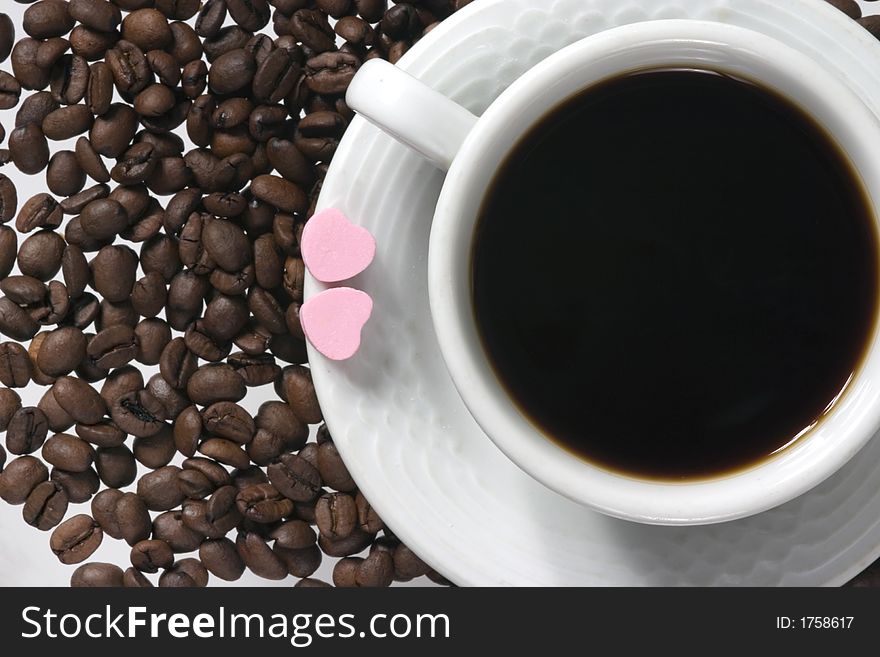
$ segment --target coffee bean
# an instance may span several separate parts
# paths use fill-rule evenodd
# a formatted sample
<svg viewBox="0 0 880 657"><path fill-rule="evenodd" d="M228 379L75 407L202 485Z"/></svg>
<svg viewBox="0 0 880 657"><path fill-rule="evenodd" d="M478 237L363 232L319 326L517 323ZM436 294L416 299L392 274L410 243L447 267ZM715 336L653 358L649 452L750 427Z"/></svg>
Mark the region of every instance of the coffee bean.
<svg viewBox="0 0 880 657"><path fill-rule="evenodd" d="M100 482L96 472L92 469L79 473L72 473L53 468L51 475L51 480L56 482L63 487L67 494L71 503L79 504L89 501L93 495L97 492L100 486Z"/></svg>
<svg viewBox="0 0 880 657"><path fill-rule="evenodd" d="M42 453L43 459L49 464L69 472L82 472L87 470L91 467L94 457L93 448L86 442L78 437L65 434L56 434L47 440L43 446Z"/></svg>
<svg viewBox="0 0 880 657"><path fill-rule="evenodd" d="M35 457L29 456L21 456L7 464L0 474L0 498L10 504L16 505L25 503L28 497L38 484L48 480L49 474L45 465Z"/></svg>
<svg viewBox="0 0 880 657"><path fill-rule="evenodd" d="M283 547L289 549L302 549L314 545L317 539L315 532L307 523L301 520L289 520L271 531L271 536L276 542L276 546Z"/></svg>
<svg viewBox="0 0 880 657"><path fill-rule="evenodd" d="M281 494L296 502L306 502L316 499L322 491L322 483L321 476L317 468L300 456L292 454L286 454L279 457L278 461L268 466L267 474L270 481Z"/></svg>
<svg viewBox="0 0 880 657"><path fill-rule="evenodd" d="M209 496L214 490L214 486L203 473L196 470L182 470L178 475L178 485L187 498L191 500L200 500Z"/></svg>
<svg viewBox="0 0 880 657"><path fill-rule="evenodd" d="M143 476L139 480L137 486L138 494L150 510L157 511L167 511L173 509L182 503L185 497L178 484L177 476L181 469L176 466L165 466Z"/></svg>
<svg viewBox="0 0 880 657"><path fill-rule="evenodd" d="M205 409L202 414L203 421L207 431L218 437L228 439L241 444L246 444L251 441L256 430L254 420L246 410L237 404L226 401L222 401L213 404Z"/></svg>
<svg viewBox="0 0 880 657"><path fill-rule="evenodd" d="M175 553L187 553L198 549L203 539L201 535L186 526L183 522L183 515L181 511L168 511L157 516L153 522L153 538L165 541Z"/></svg>
<svg viewBox="0 0 880 657"><path fill-rule="evenodd" d="M92 555L102 542L103 533L100 527L91 516L80 514L65 521L54 530L50 538L50 547L61 563L68 564L80 563Z"/></svg>
<svg viewBox="0 0 880 657"><path fill-rule="evenodd" d="M349 492L355 490L356 486L338 452L335 445L331 442L326 442L318 447L318 468L322 479L326 485L338 491Z"/></svg>
<svg viewBox="0 0 880 657"><path fill-rule="evenodd" d="M182 571L168 570L161 575L159 579L159 586L169 588L192 588L196 586L196 583L188 573Z"/></svg>
<svg viewBox="0 0 880 657"><path fill-rule="evenodd" d="M318 499L315 509L315 517L320 534L331 540L338 540L349 536L358 524L358 510L353 497L344 493L325 494Z"/></svg>
<svg viewBox="0 0 880 657"><path fill-rule="evenodd" d="M359 557L346 557L338 561L335 565L333 571L333 582L336 587L343 588L353 588L357 586L357 574L360 567L364 560Z"/></svg>
<svg viewBox="0 0 880 657"><path fill-rule="evenodd" d="M40 193L30 198L22 207L16 219L16 227L20 232L27 233L39 228L54 228L59 226L62 220L63 213L57 202L50 194Z"/></svg>
<svg viewBox="0 0 880 657"><path fill-rule="evenodd" d="M24 88L35 90L45 89L49 82L50 72L47 67L41 67L37 62L37 55L41 45L40 41L29 37L25 37L18 41L13 48L11 54L11 60L14 76Z"/></svg>
<svg viewBox="0 0 880 657"><path fill-rule="evenodd" d="M196 452L198 444L201 439L203 426L201 416L196 406L190 406L184 409L176 419L174 423L173 435L175 444L178 451L185 456L192 457Z"/></svg>
<svg viewBox="0 0 880 657"><path fill-rule="evenodd" d="M131 366L126 366L115 370L107 376L100 393L108 407L112 406L116 399L124 394L144 388L144 381L142 373L137 369Z"/></svg>
<svg viewBox="0 0 880 657"><path fill-rule="evenodd" d="M0 383L10 388L23 387L31 381L31 363L26 350L20 344L13 342L0 343Z"/></svg>
<svg viewBox="0 0 880 657"><path fill-rule="evenodd" d="M202 322L202 326L206 333L211 336L214 340L226 343L239 333L249 319L248 305L241 297L218 294L207 304Z"/></svg>
<svg viewBox="0 0 880 657"><path fill-rule="evenodd" d="M144 540L135 544L132 548L130 554L130 559L133 566L142 572L149 573L155 573L162 569L171 567L174 562L174 554L168 544L163 541L157 540Z"/></svg>
<svg viewBox="0 0 880 657"><path fill-rule="evenodd" d="M280 372L280 367L275 363L275 359L270 354L264 354L252 356L242 352L235 352L228 357L227 361L244 380L246 385L250 387L266 385L273 382L275 378Z"/></svg>
<svg viewBox="0 0 880 657"><path fill-rule="evenodd" d="M125 443L126 434L120 429L110 420L106 420L93 425L77 424L75 428L76 434L84 440L98 447L117 447Z"/></svg>
<svg viewBox="0 0 880 657"><path fill-rule="evenodd" d="M114 422L124 431L138 437L146 437L154 435L163 429L166 416L165 410L161 403L147 390L138 390L125 393L116 398L110 408L110 414Z"/></svg>
<svg viewBox="0 0 880 657"><path fill-rule="evenodd" d="M256 63L252 54L240 47L220 55L209 69L208 80L209 87L215 94L222 95L230 94L237 91L250 84L256 72Z"/></svg>
<svg viewBox="0 0 880 657"><path fill-rule="evenodd" d="M345 538L333 540L321 535L318 540L320 548L327 555L333 557L342 557L351 556L359 553L369 546L373 539L372 535L366 533L357 528Z"/></svg>
<svg viewBox="0 0 880 657"><path fill-rule="evenodd" d="M71 587L119 587L123 586L123 572L118 566L107 563L89 563L79 567L72 574L70 583Z"/></svg>
<svg viewBox="0 0 880 657"><path fill-rule="evenodd" d="M68 430L75 424L75 420L58 403L50 387L43 395L37 405L45 416L49 429L55 432L63 432Z"/></svg>
<svg viewBox="0 0 880 657"><path fill-rule="evenodd" d="M128 588L152 588L153 584L139 571L133 567L128 567L123 574L123 587Z"/></svg>
<svg viewBox="0 0 880 657"><path fill-rule="evenodd" d="M202 366L195 371L189 379L186 387L188 395L193 402L206 406L221 401L228 401L237 402L244 398L246 391L244 381L235 371L232 367L226 364L210 364Z"/></svg>
<svg viewBox="0 0 880 657"><path fill-rule="evenodd" d="M11 19L8 15L0 13L0 62L5 61L9 56L15 42L15 28Z"/></svg>
<svg viewBox="0 0 880 657"><path fill-rule="evenodd" d="M99 183L105 183L110 182L111 178L106 166L100 156L86 137L80 137L77 141L75 147L75 155L80 166L92 179ZM100 197L105 198L107 194L104 194Z"/></svg>
<svg viewBox="0 0 880 657"><path fill-rule="evenodd" d="M74 377L65 376L58 379L52 388L53 394L58 404L78 422L85 424L94 424L102 420L107 411L107 407L97 391L85 382Z"/></svg>
<svg viewBox="0 0 880 657"><path fill-rule="evenodd" d="M260 577L272 580L282 580L289 574L286 566L282 559L273 552L264 539L254 532L243 531L238 534L236 545L240 557L249 570Z"/></svg>
<svg viewBox="0 0 880 657"><path fill-rule="evenodd" d="M216 362L225 358L229 353L232 345L226 341L218 341L212 338L208 333L206 329L204 320L197 320L187 327L184 337L185 344L189 350L199 358L212 362Z"/></svg>
<svg viewBox="0 0 880 657"><path fill-rule="evenodd" d="M332 588L332 585L322 580L317 579L308 577L310 578L302 578L298 583L293 586L296 588Z"/></svg>
<svg viewBox="0 0 880 657"><path fill-rule="evenodd" d="M55 99L64 104L75 105L81 102L85 98L89 85L91 70L87 60L79 54L62 55L54 64L50 76L50 91ZM67 49L66 42L63 50Z"/></svg>
<svg viewBox="0 0 880 657"><path fill-rule="evenodd" d="M270 484L255 484L242 489L238 494L236 502L239 512L247 519L263 524L273 523L293 513L294 506L292 501L283 497L277 489Z"/></svg>
<svg viewBox="0 0 880 657"><path fill-rule="evenodd" d="M24 306L40 304L45 298L47 294L47 287L39 280L29 276L10 276L0 282L0 290L15 303Z"/></svg>
<svg viewBox="0 0 880 657"><path fill-rule="evenodd" d="M160 318L150 317L139 323L135 329L135 336L138 349L136 357L139 362L148 365L155 365L159 363L163 351L171 339L171 331L166 322ZM146 302L142 298L136 302L134 292L132 302L136 310ZM164 298L164 285L161 281L161 277L154 273L153 276L159 279L158 285L162 286L162 293L156 293ZM143 290L151 281L147 281L144 285L138 284L135 288L136 293L138 289Z"/></svg>
<svg viewBox="0 0 880 657"><path fill-rule="evenodd" d="M17 244L18 240L16 232L12 229L6 226L0 226L0 277L4 277L10 273L15 264L17 253ZM2 203L2 189L0 187L0 203Z"/></svg>
<svg viewBox="0 0 880 657"><path fill-rule="evenodd" d="M59 377L70 373L82 362L86 355L87 340L81 329L74 327L61 327L48 333L42 342L37 357L37 365L42 372L53 377Z"/></svg>
<svg viewBox="0 0 880 657"><path fill-rule="evenodd" d="M200 453L221 463L236 468L246 468L250 463L249 457L239 444L233 441L219 438L209 438L201 443L197 449Z"/></svg>
<svg viewBox="0 0 880 657"><path fill-rule="evenodd" d="M161 431L152 436L135 438L133 445L133 453L137 461L146 467L154 470L166 466L176 454L176 450L170 426L166 425Z"/></svg>
<svg viewBox="0 0 880 657"><path fill-rule="evenodd" d="M34 277L42 281L51 280L59 270L65 246L64 239L53 231L43 230L30 235L22 244L18 254L18 265L22 274ZM27 337L20 338L12 336L25 341Z"/></svg>
<svg viewBox="0 0 880 657"><path fill-rule="evenodd" d="M46 481L36 486L27 499L23 508L23 517L26 523L42 531L47 531L58 525L63 519L67 511L69 500L68 495L61 485L56 482Z"/></svg>
<svg viewBox="0 0 880 657"><path fill-rule="evenodd" d="M212 574L225 581L234 581L239 580L245 570L245 565L234 543L226 537L215 539L208 539L199 546L199 558L204 566Z"/></svg>
<svg viewBox="0 0 880 657"><path fill-rule="evenodd" d="M14 415L21 406L21 400L19 395L12 389L0 387L0 431L5 431Z"/></svg>
<svg viewBox="0 0 880 657"><path fill-rule="evenodd" d="M165 586L170 586L167 579L181 575L185 575L192 584L187 583L185 586L206 587L209 580L209 575L208 571L198 559L190 558L186 558L178 561L160 577L160 587ZM177 579L173 585L179 587L181 579Z"/></svg>
<svg viewBox="0 0 880 657"><path fill-rule="evenodd" d="M129 299L135 282L137 263L137 254L127 246L119 246L113 245L103 247L91 262L90 266L92 273L92 284L95 290L109 302L121 302Z"/></svg>
<svg viewBox="0 0 880 657"><path fill-rule="evenodd" d="M361 64L359 58L351 53L341 52L324 52L306 61L305 74L306 83L313 92L323 94L340 94L345 92Z"/></svg>
<svg viewBox="0 0 880 657"><path fill-rule="evenodd" d="M35 175L47 167L49 159L49 150L48 143L42 129L41 125L34 123L28 123L13 130L9 135L8 146L12 160L16 168L26 174Z"/></svg>
<svg viewBox="0 0 880 657"><path fill-rule="evenodd" d="M137 353L136 338L133 329L129 326L120 324L111 326L101 331L91 339L87 347L87 356L101 369L108 370L122 366L134 359Z"/></svg>
<svg viewBox="0 0 880 657"><path fill-rule="evenodd" d="M12 454L21 455L33 453L42 446L46 438L49 426L46 417L40 409L35 407L25 407L17 410L13 415L7 427L6 448Z"/></svg>
<svg viewBox="0 0 880 657"><path fill-rule="evenodd" d="M117 158L124 153L136 132L139 119L135 111L128 106L120 103L114 103L106 113L95 119L89 134L89 141L95 152L106 157ZM108 64L112 66L112 62L108 58ZM144 59L144 67L147 63ZM117 77L117 86L119 81Z"/></svg>
<svg viewBox="0 0 880 657"><path fill-rule="evenodd" d="M137 473L137 465L132 453L126 445L115 447L102 447L97 449L95 458L97 472L102 482L111 487L119 488L127 486L135 480Z"/></svg>
<svg viewBox="0 0 880 657"><path fill-rule="evenodd" d="M55 141L63 141L77 136L89 130L93 123L93 116L86 105L68 105L51 112L42 122L42 131L46 138Z"/></svg>

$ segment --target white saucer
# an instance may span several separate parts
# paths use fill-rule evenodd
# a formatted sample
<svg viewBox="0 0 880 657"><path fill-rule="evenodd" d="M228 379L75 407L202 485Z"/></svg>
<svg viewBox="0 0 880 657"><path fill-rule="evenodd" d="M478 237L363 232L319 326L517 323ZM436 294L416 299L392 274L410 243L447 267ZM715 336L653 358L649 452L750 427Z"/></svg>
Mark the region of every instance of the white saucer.
<svg viewBox="0 0 880 657"><path fill-rule="evenodd" d="M335 364L310 350L312 370L329 428L356 481L391 528L433 567L460 585L840 585L880 556L880 437L875 438L848 466L820 487L781 508L744 520L700 528L649 527L615 520L586 509L540 486L507 460L478 427L461 402L442 361L431 324L427 300L426 261L430 223L443 176L416 155L359 118L346 133L324 184L320 207L336 207L373 232L379 245L375 263L352 284L374 296L375 308L360 352L350 361ZM851 83L871 106L880 108L880 43L822 0L478 0L431 32L399 63L403 68L479 115L513 79L551 53L590 34L622 24L655 18L697 18L734 24L764 32L811 55ZM323 289L310 278L306 287L307 297Z"/></svg>

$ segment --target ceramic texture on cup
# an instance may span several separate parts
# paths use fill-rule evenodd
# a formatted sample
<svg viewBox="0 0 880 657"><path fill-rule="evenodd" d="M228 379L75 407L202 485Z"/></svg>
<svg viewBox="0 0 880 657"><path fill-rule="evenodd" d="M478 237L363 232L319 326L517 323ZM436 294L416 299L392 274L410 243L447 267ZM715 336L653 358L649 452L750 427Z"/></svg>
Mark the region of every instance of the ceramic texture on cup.
<svg viewBox="0 0 880 657"><path fill-rule="evenodd" d="M374 296L376 308L358 357L344 363L332 363L311 351L313 373L332 433L356 480L391 528L433 565L460 585L840 585L880 555L880 441L875 441L830 479L797 500L751 518L704 527L657 527L616 520L590 510L544 488L510 462L485 435L466 410L446 372L433 331L427 300L427 245L432 216L444 174L377 129L358 118L343 141L324 186L321 207L335 206L377 235L378 259L354 283ZM693 18L725 22L761 31L811 55L873 102L880 102L880 46L863 30L820 0L479 0L429 34L400 63L407 71L480 115L498 94L533 64L580 38L618 25L655 18ZM313 280L307 280L308 296L324 289Z"/></svg>

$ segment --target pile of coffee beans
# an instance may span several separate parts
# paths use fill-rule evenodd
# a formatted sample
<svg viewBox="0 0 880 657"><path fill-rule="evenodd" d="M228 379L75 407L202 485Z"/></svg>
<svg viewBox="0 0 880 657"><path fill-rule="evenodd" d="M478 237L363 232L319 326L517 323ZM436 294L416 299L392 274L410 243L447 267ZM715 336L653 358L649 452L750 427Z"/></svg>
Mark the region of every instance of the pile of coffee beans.
<svg viewBox="0 0 880 657"><path fill-rule="evenodd" d="M315 205L327 167L353 114L343 101L346 89L362 62L376 57L395 62L431 28L470 0L423 0L394 4L379 0L15 0L27 6L20 27L0 13L0 63L10 59L12 73L0 71L0 110L18 109L0 160L28 176L45 175L45 191L21 200L12 179L0 173L0 334L0 425L6 448L0 447L0 499L21 507L25 523L49 534L48 547L63 564L79 565L70 578L73 586L205 586L211 577L235 581L247 570L267 579L301 578L297 586L328 586L313 576L325 556L339 558L332 575L338 586L383 586L424 576L447 583L392 534L356 487L327 430L313 387L299 315L305 279L298 238ZM87 563L106 536L131 545L130 564ZM46 387L36 406L24 406L16 388ZM247 396L254 388L265 402L249 410Z"/></svg>

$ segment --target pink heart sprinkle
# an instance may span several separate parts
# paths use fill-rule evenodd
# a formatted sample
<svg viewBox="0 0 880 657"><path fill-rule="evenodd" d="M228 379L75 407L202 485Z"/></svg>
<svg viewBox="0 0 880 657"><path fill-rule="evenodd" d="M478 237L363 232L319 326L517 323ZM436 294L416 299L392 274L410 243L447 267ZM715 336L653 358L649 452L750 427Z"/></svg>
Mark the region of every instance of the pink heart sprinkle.
<svg viewBox="0 0 880 657"><path fill-rule="evenodd" d="M376 243L369 231L350 222L339 210L328 209L314 215L306 224L303 230L301 241L301 250L303 259L311 274L321 282L332 283L347 280L364 271L375 257Z"/></svg>
<svg viewBox="0 0 880 657"><path fill-rule="evenodd" d="M353 288L341 287L326 290L310 298L300 309L300 319L303 330L311 344L321 353L329 359L339 361L352 357L360 347L361 339L361 330L372 314L373 302L369 295Z"/></svg>

